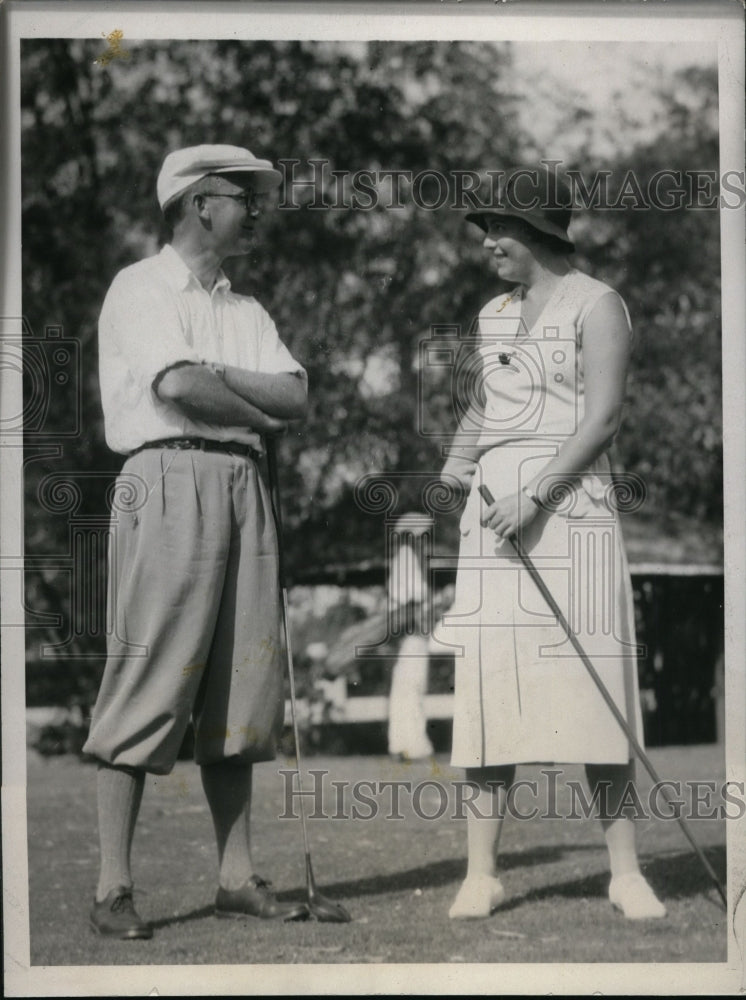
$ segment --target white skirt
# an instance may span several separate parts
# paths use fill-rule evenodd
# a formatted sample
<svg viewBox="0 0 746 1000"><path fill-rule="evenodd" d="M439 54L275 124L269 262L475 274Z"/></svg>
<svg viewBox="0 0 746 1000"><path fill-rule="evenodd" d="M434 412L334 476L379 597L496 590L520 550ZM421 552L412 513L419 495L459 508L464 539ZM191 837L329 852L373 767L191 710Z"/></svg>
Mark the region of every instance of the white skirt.
<svg viewBox="0 0 746 1000"><path fill-rule="evenodd" d="M499 540L491 529L482 529L479 520L484 504L477 487L486 483L496 499L514 492L546 465L556 448L533 444L495 447L482 457L461 521L461 543L454 604L438 629L437 639L455 648L455 702L451 764L464 768L532 762L624 763L633 757L629 741L565 633L509 542ZM604 458L572 491L559 512L539 514L523 533L522 542L637 740L643 742L631 582L618 519L613 504L608 503L608 464Z"/></svg>

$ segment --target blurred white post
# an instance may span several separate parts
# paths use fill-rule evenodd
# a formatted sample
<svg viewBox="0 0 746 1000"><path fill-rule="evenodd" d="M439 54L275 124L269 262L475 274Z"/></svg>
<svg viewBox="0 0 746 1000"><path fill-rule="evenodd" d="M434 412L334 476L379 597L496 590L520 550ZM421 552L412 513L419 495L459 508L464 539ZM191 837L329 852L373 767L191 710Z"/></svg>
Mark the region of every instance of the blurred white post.
<svg viewBox="0 0 746 1000"><path fill-rule="evenodd" d="M425 696L427 691L431 621L428 587L424 570L432 545L432 519L428 514L410 513L398 519L390 536L390 552L388 586L388 606L393 625L388 631L403 636L392 672L389 700L388 749L390 754L412 760L432 756L433 748L426 731Z"/></svg>

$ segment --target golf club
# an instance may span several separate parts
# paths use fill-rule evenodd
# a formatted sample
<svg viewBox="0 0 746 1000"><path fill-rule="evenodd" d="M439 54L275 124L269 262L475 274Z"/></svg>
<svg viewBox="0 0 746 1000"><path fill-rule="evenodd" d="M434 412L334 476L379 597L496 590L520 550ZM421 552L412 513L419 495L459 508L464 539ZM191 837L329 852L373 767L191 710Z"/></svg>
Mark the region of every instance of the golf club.
<svg viewBox="0 0 746 1000"><path fill-rule="evenodd" d="M516 535L512 533L508 540L557 619L617 721L622 728L635 752L658 788L662 790L665 801L670 806L684 834L696 853L718 892L727 911L727 900L724 888L711 865L696 842L684 818L677 807L669 798L667 788L663 785L650 760L634 735L624 716L619 709L578 640L558 605L532 561L525 551ZM495 503L492 493L487 486L481 485L478 490L487 504Z"/></svg>
<svg viewBox="0 0 746 1000"><path fill-rule="evenodd" d="M282 602L282 615L289 680L291 712L296 758L296 768L300 798L300 812L305 858L305 867L307 891L307 904L310 916L317 921L341 923L350 922L352 918L344 906L325 897L317 888L312 866L305 811L305 797L303 789L300 744L297 717L295 683L289 625L289 618L284 556L278 474L274 440L266 438L267 463L271 502L277 531L278 547L279 579Z"/></svg>

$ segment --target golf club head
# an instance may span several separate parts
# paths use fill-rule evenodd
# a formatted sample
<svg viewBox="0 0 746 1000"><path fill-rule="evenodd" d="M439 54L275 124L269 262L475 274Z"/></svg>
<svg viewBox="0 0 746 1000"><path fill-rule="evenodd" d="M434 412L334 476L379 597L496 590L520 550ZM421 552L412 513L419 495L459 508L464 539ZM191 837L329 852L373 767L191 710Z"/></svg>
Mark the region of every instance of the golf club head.
<svg viewBox="0 0 746 1000"><path fill-rule="evenodd" d="M306 853L307 904L310 917L320 922L344 923L351 922L351 916L342 904L332 901L319 892L316 885L310 858L310 854Z"/></svg>
<svg viewBox="0 0 746 1000"><path fill-rule="evenodd" d="M343 923L351 922L351 916L344 906L325 897L316 891L312 896L309 896L308 907L310 918L320 922Z"/></svg>

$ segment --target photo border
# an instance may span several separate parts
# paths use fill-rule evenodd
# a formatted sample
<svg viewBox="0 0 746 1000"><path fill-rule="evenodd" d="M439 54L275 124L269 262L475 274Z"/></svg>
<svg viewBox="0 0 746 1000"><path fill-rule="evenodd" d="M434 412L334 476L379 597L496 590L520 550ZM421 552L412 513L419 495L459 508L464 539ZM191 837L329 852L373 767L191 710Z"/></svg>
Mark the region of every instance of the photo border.
<svg viewBox="0 0 746 1000"><path fill-rule="evenodd" d="M715 40L718 45L720 120L720 172L744 169L744 79L743 8L740 2L615 4L546 4L524 0L508 4L463 0L362 3L347 0L313 5L285 2L189 3L143 0L133 3L30 2L6 0L0 15L6 81L2 158L6 176L0 220L5 237L0 316L20 318L22 277L20 258L20 39L30 37L102 37L120 27L126 39L217 38L399 39L492 37L512 41L566 38L600 40ZM6 996L138 995L154 990L175 995L442 993L537 993L584 994L595 991L647 995L658 982L666 993L731 994L745 987L743 957L733 932L732 909L738 892L732 858L744 856L745 823L729 822L726 833L729 863L729 946L727 963L616 964L384 965L251 965L251 983L246 984L246 966L139 966L29 967L28 864L26 837L26 759L22 558L22 448L4 440L0 449L2 492L0 507L0 582L2 601L2 764L3 872ZM726 781L746 780L746 682L743 674L746 645L746 531L746 339L744 210L721 209L725 529ZM2 416L22 411L21 381L17 373L2 372Z"/></svg>

